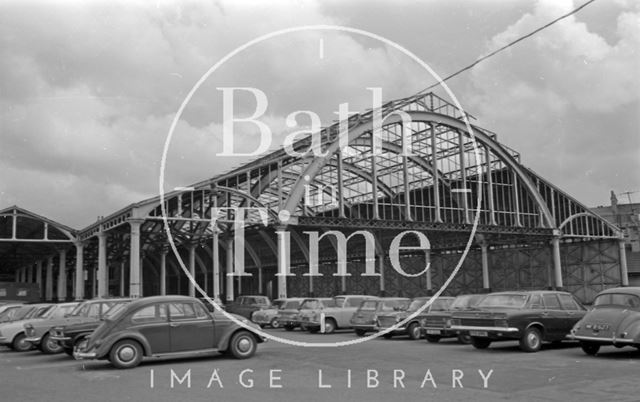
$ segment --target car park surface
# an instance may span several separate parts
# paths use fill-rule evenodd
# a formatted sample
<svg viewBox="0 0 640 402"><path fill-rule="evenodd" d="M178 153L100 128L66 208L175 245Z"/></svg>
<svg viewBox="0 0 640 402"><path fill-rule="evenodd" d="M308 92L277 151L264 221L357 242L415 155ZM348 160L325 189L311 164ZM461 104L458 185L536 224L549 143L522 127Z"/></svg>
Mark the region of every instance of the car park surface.
<svg viewBox="0 0 640 402"><path fill-rule="evenodd" d="M126 372L114 369L107 360L74 361L63 355L45 355L37 351L18 353L0 347L0 376L3 382L3 400L66 402L73 400L92 402L123 400L158 402L182 400L264 402L299 401L302 394L305 401L384 401L395 400L418 401L572 401L591 402L607 400L637 401L637 371L640 360L640 352L632 348L618 349L612 346L603 346L596 358L584 355L577 342L567 342L560 345L545 344L537 354L520 354L517 341L505 341L485 350L479 350L459 344L455 339L444 339L439 343L414 342L398 336L390 340L376 339L353 346L334 348L302 348L271 341L260 345L260 352L251 360L238 360L218 354L186 359L160 358L148 361ZM327 342L327 337L323 335L267 329L265 332L303 342ZM367 388L367 370L377 370L379 383L376 388ZM462 387L452 387L452 370L463 370ZM338 332L330 337L336 341L346 341L356 338L352 332ZM394 370L402 370L405 374L403 386L394 387ZM477 370L493 371L485 388ZM253 370L242 375L246 385L250 378L254 386L246 388L237 381L242 372L248 369ZM437 389L430 380L421 388L427 369L431 374ZM190 371L190 384L177 382L176 378L182 378ZM318 388L318 370L322 370L322 384L332 388ZM208 386L215 369L224 388L215 380ZM273 382L282 388L271 387L270 374L281 379ZM347 387L348 370L351 370L351 386ZM25 381L26 376L38 381Z"/></svg>

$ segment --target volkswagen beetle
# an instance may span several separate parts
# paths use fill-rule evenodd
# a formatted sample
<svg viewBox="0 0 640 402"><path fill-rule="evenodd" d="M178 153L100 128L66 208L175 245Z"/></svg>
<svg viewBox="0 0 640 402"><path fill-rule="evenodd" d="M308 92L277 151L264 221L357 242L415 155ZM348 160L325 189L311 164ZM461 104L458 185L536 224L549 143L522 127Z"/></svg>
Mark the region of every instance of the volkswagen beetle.
<svg viewBox="0 0 640 402"><path fill-rule="evenodd" d="M224 354L229 354L239 359L249 358L256 352L257 344L265 340L252 330L260 328L241 316L235 317L250 329L249 330L228 318L222 313L210 313L200 300L185 296L154 296L140 299L128 304L115 316L106 318L87 340L79 345L74 352L75 359L108 359L115 367L123 369L137 367L145 356L159 357L164 356L183 357L187 355L202 354L217 351Z"/></svg>

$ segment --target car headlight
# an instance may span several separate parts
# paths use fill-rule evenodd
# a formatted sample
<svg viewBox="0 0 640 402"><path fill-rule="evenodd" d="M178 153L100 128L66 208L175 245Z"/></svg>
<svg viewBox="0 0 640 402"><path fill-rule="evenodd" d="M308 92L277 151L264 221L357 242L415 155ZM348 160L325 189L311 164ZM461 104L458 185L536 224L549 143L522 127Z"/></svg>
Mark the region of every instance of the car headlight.
<svg viewBox="0 0 640 402"><path fill-rule="evenodd" d="M505 328L508 327L508 323L507 320L503 319L498 319L500 320L495 320L495 326L497 327L501 327Z"/></svg>
<svg viewBox="0 0 640 402"><path fill-rule="evenodd" d="M450 319L446 319L445 322L445 328L447 328L451 327L452 323L452 320Z"/></svg>

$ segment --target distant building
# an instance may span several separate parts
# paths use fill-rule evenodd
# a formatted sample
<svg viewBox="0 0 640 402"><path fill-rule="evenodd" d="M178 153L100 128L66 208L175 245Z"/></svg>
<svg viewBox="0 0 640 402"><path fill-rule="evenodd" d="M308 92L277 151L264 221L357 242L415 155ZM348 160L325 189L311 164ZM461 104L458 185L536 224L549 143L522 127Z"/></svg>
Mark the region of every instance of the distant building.
<svg viewBox="0 0 640 402"><path fill-rule="evenodd" d="M629 280L630 286L640 286L640 203L635 203L619 204L617 198L612 191L611 198L611 205L607 206L600 206L590 209L595 213L617 226L623 230L626 242L626 251Z"/></svg>

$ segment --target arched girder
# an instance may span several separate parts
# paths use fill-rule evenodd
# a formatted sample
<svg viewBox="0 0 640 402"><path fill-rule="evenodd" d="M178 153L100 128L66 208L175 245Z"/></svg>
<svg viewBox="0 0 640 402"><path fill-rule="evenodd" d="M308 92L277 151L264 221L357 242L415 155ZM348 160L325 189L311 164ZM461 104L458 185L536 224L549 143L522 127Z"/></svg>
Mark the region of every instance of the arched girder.
<svg viewBox="0 0 640 402"><path fill-rule="evenodd" d="M546 222L546 227L555 228L555 222L542 196L538 191L536 186L525 171L513 157L496 141L480 130L474 130L474 137L477 142L486 146L507 166L516 173L520 181L534 199ZM293 187L283 208L290 212L295 211L304 194L304 182L303 177L308 176L314 178L331 157L338 152L341 144L340 140L341 134L326 148L327 156L323 158L315 158L307 167ZM433 122L459 130L459 132L471 137L464 122L449 116L431 112L421 111L405 111L411 118L413 122ZM368 121L358 126L351 128L347 134L347 144L353 141L372 130L373 121ZM389 114L386 119L387 125L394 124L401 122L401 117L396 114Z"/></svg>
<svg viewBox="0 0 640 402"><path fill-rule="evenodd" d="M345 170L367 181L373 186L373 177L370 173L366 172L360 168L353 164L342 161L342 165ZM391 198L395 196L394 191L386 184L379 179L378 180L378 189L382 191L385 195ZM329 166L337 169L338 167L336 163L330 160L325 166Z"/></svg>
<svg viewBox="0 0 640 402"><path fill-rule="evenodd" d="M581 212L572 215L566 218L558 227L558 229L562 230L571 222L581 217L593 218L607 227L614 233L618 236L617 237L623 238L624 234L617 227L606 220L591 212Z"/></svg>
<svg viewBox="0 0 640 402"><path fill-rule="evenodd" d="M433 178L435 174L436 167L429 162L421 156L409 156L408 159L416 165L420 167L425 171L430 172ZM402 152L402 147L387 141L382 141L382 149L386 151L400 155ZM365 146L370 147L371 145L370 141L362 138L358 138L349 144L355 146ZM443 183L450 188L450 182L444 178L444 173L438 170L438 176Z"/></svg>

